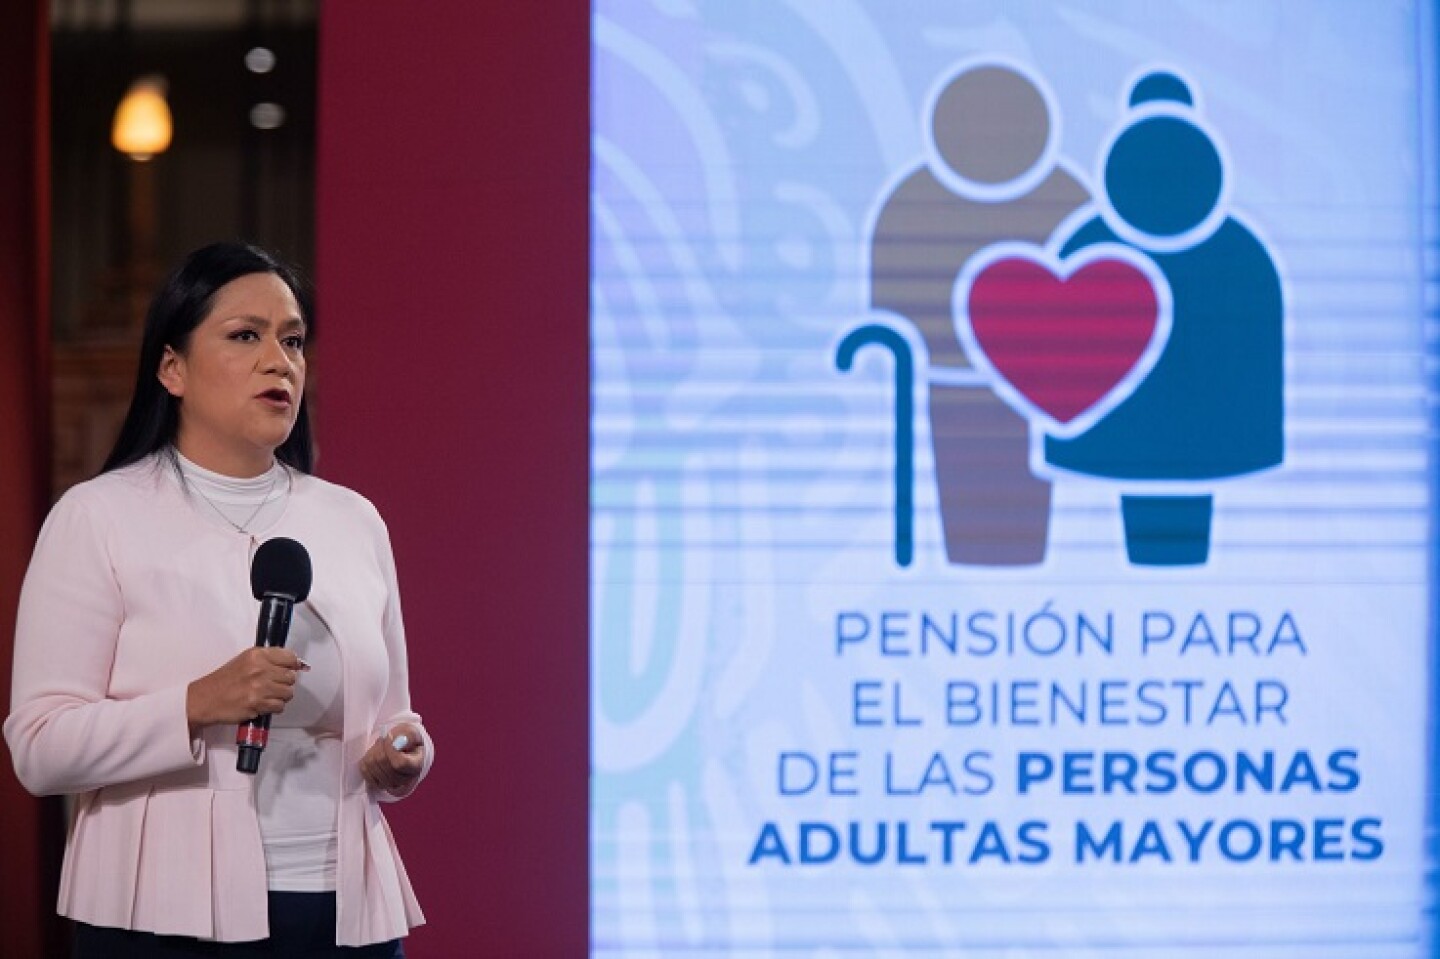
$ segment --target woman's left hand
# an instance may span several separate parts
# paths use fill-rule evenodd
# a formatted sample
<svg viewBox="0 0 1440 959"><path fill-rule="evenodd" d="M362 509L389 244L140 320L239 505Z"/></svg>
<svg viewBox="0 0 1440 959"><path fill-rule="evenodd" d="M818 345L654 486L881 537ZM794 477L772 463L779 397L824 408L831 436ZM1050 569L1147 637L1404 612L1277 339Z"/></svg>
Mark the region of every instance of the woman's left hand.
<svg viewBox="0 0 1440 959"><path fill-rule="evenodd" d="M419 730L410 723L399 723L378 739L360 760L360 772L367 783L373 787L400 794L418 778L423 768L425 756L425 741Z"/></svg>

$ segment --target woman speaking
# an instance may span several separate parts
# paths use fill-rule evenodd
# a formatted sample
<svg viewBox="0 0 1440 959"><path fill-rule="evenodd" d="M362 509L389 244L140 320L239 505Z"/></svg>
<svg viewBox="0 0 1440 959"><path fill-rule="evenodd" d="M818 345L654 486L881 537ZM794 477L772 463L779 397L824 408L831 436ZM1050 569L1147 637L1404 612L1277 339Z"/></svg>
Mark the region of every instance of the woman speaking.
<svg viewBox="0 0 1440 959"><path fill-rule="evenodd" d="M312 437L304 403L305 343L314 318L295 273L262 250L220 243L191 254L166 281L147 314L134 395L118 440L99 477L74 487L59 500L42 528L23 587L17 619L11 712L3 728L20 781L33 793L75 795L59 895L59 912L76 920L76 956L403 956L401 938L423 919L378 804L409 795L432 765L433 744L409 702L405 641L393 559L385 525L363 497L312 476ZM250 590L251 563L260 544L283 536L302 544L314 572L307 598L295 603L285 646L255 646L258 605ZM269 740L254 775L237 769L237 724L269 716Z"/></svg>

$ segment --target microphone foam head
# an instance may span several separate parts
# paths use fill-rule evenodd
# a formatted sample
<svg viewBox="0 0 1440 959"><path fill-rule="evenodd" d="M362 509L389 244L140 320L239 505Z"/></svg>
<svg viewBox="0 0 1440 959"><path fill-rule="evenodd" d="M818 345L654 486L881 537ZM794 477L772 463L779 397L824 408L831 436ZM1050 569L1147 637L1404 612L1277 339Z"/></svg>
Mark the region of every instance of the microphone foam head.
<svg viewBox="0 0 1440 959"><path fill-rule="evenodd" d="M269 596L280 596L298 603L306 599L311 588L312 572L310 557L305 547L293 539L276 537L259 545L253 560L250 574L252 593L257 600Z"/></svg>

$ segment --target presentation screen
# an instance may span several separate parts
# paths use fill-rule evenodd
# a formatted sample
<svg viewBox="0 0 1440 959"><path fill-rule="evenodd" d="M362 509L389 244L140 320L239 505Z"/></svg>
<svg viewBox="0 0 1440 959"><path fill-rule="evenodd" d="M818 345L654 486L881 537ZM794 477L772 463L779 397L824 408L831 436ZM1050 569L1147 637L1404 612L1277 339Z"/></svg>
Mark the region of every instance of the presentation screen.
<svg viewBox="0 0 1440 959"><path fill-rule="evenodd" d="M596 956L1338 957L1432 956L1435 704L1434 625L1436 194L1433 7L1417 2L1146 0L1001 2L593 0L591 380L592 954Z"/></svg>

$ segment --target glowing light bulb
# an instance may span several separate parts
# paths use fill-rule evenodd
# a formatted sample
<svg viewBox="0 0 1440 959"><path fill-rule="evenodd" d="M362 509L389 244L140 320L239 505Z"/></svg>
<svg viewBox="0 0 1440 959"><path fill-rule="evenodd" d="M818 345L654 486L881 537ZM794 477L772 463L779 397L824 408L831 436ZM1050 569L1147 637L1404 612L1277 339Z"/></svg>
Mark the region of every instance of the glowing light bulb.
<svg viewBox="0 0 1440 959"><path fill-rule="evenodd" d="M112 126L112 144L119 151L125 153L135 160L143 162L166 150L171 143L173 132L171 112L165 97L166 87L164 79L158 76L146 76L134 81L116 110Z"/></svg>

